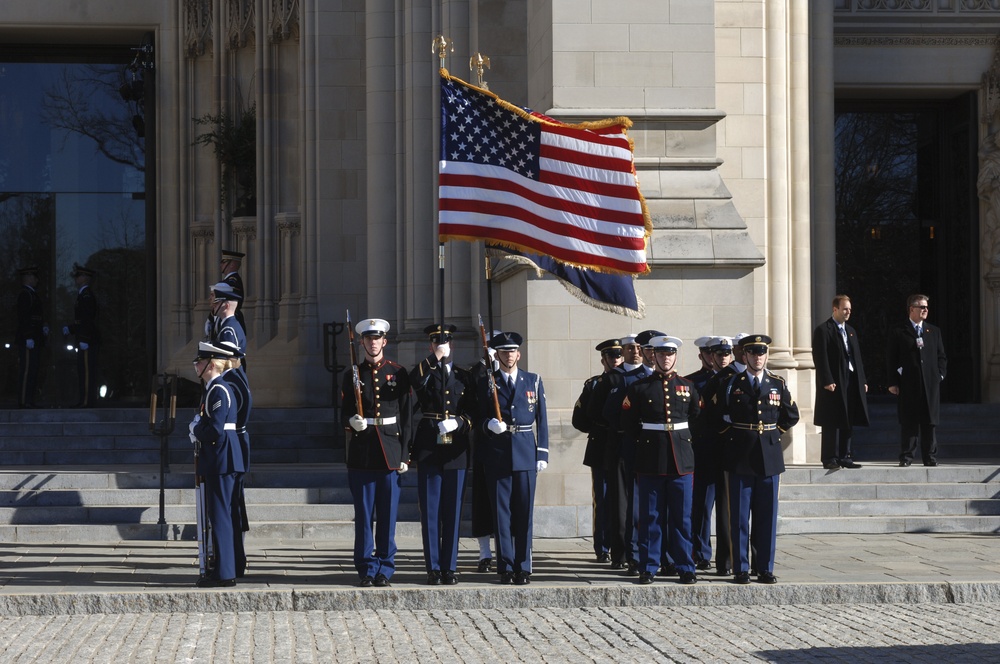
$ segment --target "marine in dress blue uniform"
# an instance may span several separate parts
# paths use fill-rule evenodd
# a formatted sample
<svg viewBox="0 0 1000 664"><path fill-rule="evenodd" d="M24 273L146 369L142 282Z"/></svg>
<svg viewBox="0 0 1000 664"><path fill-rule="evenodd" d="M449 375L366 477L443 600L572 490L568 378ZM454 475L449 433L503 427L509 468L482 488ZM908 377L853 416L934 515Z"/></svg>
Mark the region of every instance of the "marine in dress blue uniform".
<svg viewBox="0 0 1000 664"><path fill-rule="evenodd" d="M97 323L99 312L98 300L91 286L92 279L96 276L96 271L74 264L71 274L79 291L74 309L74 322L62 329L65 336L73 335L76 343L78 382L78 407L90 407L96 405L98 397L98 354L101 341L100 332Z"/></svg>
<svg viewBox="0 0 1000 664"><path fill-rule="evenodd" d="M48 331L43 321L43 302L36 289L38 284L38 269L34 267L27 267L17 270L22 282L22 288L17 297L16 306L17 323L15 337L19 363L18 390L18 401L21 408L37 408L35 401L42 349L47 339Z"/></svg>
<svg viewBox="0 0 1000 664"><path fill-rule="evenodd" d="M406 369L385 357L384 352L389 323L382 319L364 319L355 326L361 338L366 358L358 364L363 415L359 414L353 386L352 372L346 372L342 388L342 412L349 425L346 458L349 483L353 498L355 513L354 563L363 587L386 587L395 570L395 532L400 490L400 474L407 472L412 436L412 419L413 409L410 379Z"/></svg>
<svg viewBox="0 0 1000 664"><path fill-rule="evenodd" d="M650 340L656 369L652 375L629 386L622 404L621 422L626 439L634 448L639 510L638 529L639 533L638 544L640 568L639 583L650 584L663 562L664 535L669 532L666 545L670 547L672 561L682 584L689 585L697 582L691 542L691 509L695 460L689 424L700 414L700 398L694 384L674 371L677 351L683 344L679 338L663 335Z"/></svg>
<svg viewBox="0 0 1000 664"><path fill-rule="evenodd" d="M574 407L571 420L574 428L588 435L583 464L590 468L592 481L593 510L592 517L593 545L597 563L610 563L611 536L608 506L608 474L606 467L607 427L595 424L589 410L592 396L603 374L613 370L622 364L623 358L620 339L608 339L598 344L595 348L601 355L601 363L604 368L604 372L587 380Z"/></svg>
<svg viewBox="0 0 1000 664"><path fill-rule="evenodd" d="M757 580L762 583L776 583L773 571L776 543L779 477L785 469L780 436L799 421L799 411L783 379L765 369L771 337L759 334L746 336L740 343L746 358L746 370L728 378L714 397L722 420L719 424L723 437L723 462L729 474L731 530L734 547L734 582L740 584L750 583L750 564L748 550L752 542L756 552ZM751 518L753 523L752 535L750 529Z"/></svg>
<svg viewBox="0 0 1000 664"><path fill-rule="evenodd" d="M205 482L208 517L212 527L215 545L216 563L213 575L200 579L198 585L202 587L233 586L237 575L236 542L239 535L236 529L239 523L239 488L241 476L247 469L237 435L238 401L232 387L223 377L226 361L233 357L233 352L201 341L195 363L196 372L206 383L198 415L190 428L192 438L200 444L198 469Z"/></svg>
<svg viewBox="0 0 1000 664"><path fill-rule="evenodd" d="M480 408L478 428L484 434L480 450L486 471L491 501L495 508L496 530L497 569L501 584L529 584L532 570L533 505L537 474L546 468L549 456L547 418L543 383L539 375L517 369L522 337L514 332L505 332L490 339L490 346L496 350L500 369L493 373L496 386L501 418L497 419L488 379L481 380L477 386L477 402Z"/></svg>
<svg viewBox="0 0 1000 664"><path fill-rule="evenodd" d="M454 325L429 325L424 331L430 338L431 353L410 372L414 393L421 412L416 424L411 458L416 462L424 557L429 585L454 585L458 581L456 573L462 502L469 460L469 435L475 420L475 387L468 371L452 364L450 343L456 329Z"/></svg>

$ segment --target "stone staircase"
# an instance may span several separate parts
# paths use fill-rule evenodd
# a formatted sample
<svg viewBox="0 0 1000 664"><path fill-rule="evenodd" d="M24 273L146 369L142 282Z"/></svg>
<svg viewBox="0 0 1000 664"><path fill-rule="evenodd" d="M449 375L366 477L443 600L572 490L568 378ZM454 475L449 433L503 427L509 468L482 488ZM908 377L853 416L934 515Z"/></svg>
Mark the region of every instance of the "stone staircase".
<svg viewBox="0 0 1000 664"><path fill-rule="evenodd" d="M192 451L186 435L186 415L180 416L176 432L167 438L169 468L164 477L164 524L159 523L160 438L150 433L147 409L97 409L93 410L0 410L0 542L116 541L124 539L194 539ZM874 403L874 427L858 430L857 458L865 465L863 469L828 471L815 466L791 466L782 479L779 533L1000 532L1000 458L995 431L1000 430L1000 410L994 406L945 406L945 420L940 429L941 467L896 468L897 432L892 404ZM255 409L251 425L254 462L247 483L251 537L271 538L348 539L353 538L353 511L341 450L336 449L332 409ZM398 535L420 537L414 473L404 474Z"/></svg>

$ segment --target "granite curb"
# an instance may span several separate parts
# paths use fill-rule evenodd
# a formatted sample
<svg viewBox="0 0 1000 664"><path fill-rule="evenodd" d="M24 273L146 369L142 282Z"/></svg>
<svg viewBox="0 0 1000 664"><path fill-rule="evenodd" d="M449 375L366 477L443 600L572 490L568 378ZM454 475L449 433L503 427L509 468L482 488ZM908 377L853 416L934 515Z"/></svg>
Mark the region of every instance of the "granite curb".
<svg viewBox="0 0 1000 664"><path fill-rule="evenodd" d="M22 616L113 614L258 612L276 611L453 610L654 606L727 606L833 604L955 604L1000 602L1000 582L864 583L804 583L748 586L724 585L682 586L667 582L648 586L556 587L535 586L528 588L390 588L386 589L178 590L129 592L70 592L45 594L29 593L0 595L0 617Z"/></svg>

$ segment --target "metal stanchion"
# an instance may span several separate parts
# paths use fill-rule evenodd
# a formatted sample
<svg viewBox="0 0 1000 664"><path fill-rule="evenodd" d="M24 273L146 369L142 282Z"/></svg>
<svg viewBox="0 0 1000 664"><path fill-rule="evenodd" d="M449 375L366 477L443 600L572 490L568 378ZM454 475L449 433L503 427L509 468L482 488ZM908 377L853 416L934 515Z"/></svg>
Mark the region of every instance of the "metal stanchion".
<svg viewBox="0 0 1000 664"><path fill-rule="evenodd" d="M176 374L162 373L152 377L149 426L152 434L160 436L159 508L159 518L157 523L161 526L160 539L166 539L165 500L165 475L169 472L168 451L168 437L174 430L176 414L177 387L178 383ZM157 420L157 410L161 391L162 393L162 419Z"/></svg>

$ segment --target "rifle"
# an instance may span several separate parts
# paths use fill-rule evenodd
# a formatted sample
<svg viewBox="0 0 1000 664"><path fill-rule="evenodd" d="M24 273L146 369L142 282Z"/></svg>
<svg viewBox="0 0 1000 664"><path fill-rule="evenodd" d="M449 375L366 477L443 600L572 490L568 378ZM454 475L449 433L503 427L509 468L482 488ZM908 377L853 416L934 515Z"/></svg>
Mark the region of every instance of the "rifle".
<svg viewBox="0 0 1000 664"><path fill-rule="evenodd" d="M499 404L497 388L493 371L493 367L491 358L489 354L489 349L484 326L481 314L479 316L479 327L483 348L489 391L492 396L496 420L502 420L501 410Z"/></svg>
<svg viewBox="0 0 1000 664"><path fill-rule="evenodd" d="M199 473L199 461L201 445L200 441L195 444L194 453L195 495L196 521L198 552L199 577L204 578L210 573L210 559L212 554L211 543L211 527L208 518L205 483L204 476Z"/></svg>
<svg viewBox="0 0 1000 664"><path fill-rule="evenodd" d="M348 330L353 387L356 401L356 409L357 413L360 417L364 417L360 378L355 346L355 336L354 328L351 321L349 310L347 310L346 319L346 325Z"/></svg>

